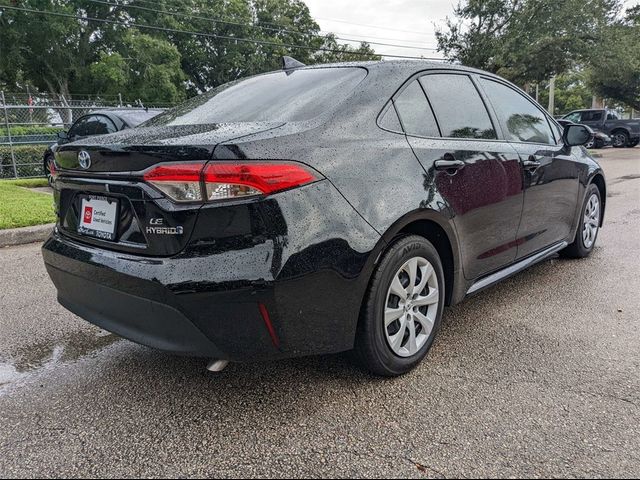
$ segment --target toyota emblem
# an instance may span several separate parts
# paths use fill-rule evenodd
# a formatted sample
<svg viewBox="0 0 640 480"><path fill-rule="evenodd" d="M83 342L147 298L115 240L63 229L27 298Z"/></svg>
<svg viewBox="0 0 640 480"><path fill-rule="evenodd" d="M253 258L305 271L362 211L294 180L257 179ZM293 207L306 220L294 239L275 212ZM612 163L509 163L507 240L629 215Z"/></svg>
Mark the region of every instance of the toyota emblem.
<svg viewBox="0 0 640 480"><path fill-rule="evenodd" d="M78 161L81 168L85 170L89 169L91 165L91 159L90 155L87 151L83 150L78 153Z"/></svg>

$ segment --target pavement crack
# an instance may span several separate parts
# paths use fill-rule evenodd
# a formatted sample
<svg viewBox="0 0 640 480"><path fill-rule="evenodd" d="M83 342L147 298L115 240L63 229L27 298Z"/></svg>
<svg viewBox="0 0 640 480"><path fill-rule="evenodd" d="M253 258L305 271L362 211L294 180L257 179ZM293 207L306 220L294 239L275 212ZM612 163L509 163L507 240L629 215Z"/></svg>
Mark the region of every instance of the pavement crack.
<svg viewBox="0 0 640 480"><path fill-rule="evenodd" d="M439 478L446 479L447 477L441 472L437 470L432 467L425 465L412 459L408 457L402 457L407 461L414 465L420 472L425 473L430 473L434 474ZM459 478L464 478L463 476Z"/></svg>

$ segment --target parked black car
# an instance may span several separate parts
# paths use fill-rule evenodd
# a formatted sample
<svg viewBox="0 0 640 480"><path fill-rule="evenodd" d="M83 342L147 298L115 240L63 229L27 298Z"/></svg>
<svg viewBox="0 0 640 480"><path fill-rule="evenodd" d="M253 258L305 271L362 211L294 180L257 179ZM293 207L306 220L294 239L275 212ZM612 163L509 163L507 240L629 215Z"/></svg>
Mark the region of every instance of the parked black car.
<svg viewBox="0 0 640 480"><path fill-rule="evenodd" d="M132 128L149 119L159 114L163 110L139 109L128 109L121 108L110 110L101 110L89 113L78 118L72 125L67 132L62 132L58 134L58 141L47 148L43 156L44 170L50 185L52 182L52 167L54 159L54 154L58 146L88 137L93 136L114 133L128 128Z"/></svg>
<svg viewBox="0 0 640 480"><path fill-rule="evenodd" d="M59 225L43 247L44 260L62 305L90 322L137 342L177 353L214 358L210 369L221 369L227 362L278 358L355 350L363 365L376 374L391 376L407 372L425 357L439 328L444 308L558 252L569 257L586 257L594 248L607 197L603 171L582 146L591 135L582 125L570 125L564 130L520 89L492 74L462 67L428 62L391 61L290 68L226 84L158 116L135 129L60 146L55 155L59 171L54 185Z"/></svg>
<svg viewBox="0 0 640 480"><path fill-rule="evenodd" d="M621 120L615 112L604 109L592 109L588 110L580 110L572 112L564 116L563 119L576 123L586 125L611 137L613 146L618 148L627 147L636 147L640 142L640 119L632 120Z"/></svg>

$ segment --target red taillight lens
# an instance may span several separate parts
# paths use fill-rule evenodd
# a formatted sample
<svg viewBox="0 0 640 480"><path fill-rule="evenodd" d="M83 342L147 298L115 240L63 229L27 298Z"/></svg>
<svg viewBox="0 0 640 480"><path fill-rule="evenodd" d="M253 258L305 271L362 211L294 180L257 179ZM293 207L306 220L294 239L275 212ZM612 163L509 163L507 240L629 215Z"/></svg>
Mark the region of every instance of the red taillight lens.
<svg viewBox="0 0 640 480"><path fill-rule="evenodd" d="M201 184L201 179L204 163L189 163L187 164L179 164L159 166L151 170L144 175L144 180L153 185L173 200L179 202L197 202L203 200Z"/></svg>
<svg viewBox="0 0 640 480"><path fill-rule="evenodd" d="M244 198L259 195L267 195L317 181L319 177L305 166L292 162L254 162L240 163L229 161L223 162L178 164L158 166L145 174L144 179L177 202L212 201ZM204 184L204 193L201 189Z"/></svg>
<svg viewBox="0 0 640 480"><path fill-rule="evenodd" d="M215 162L207 165L203 173L207 196L207 200L215 200L246 197L256 195L266 195L291 188L301 186L317 180L317 178L310 170L299 164L289 162L285 163L257 162L239 164L230 162Z"/></svg>

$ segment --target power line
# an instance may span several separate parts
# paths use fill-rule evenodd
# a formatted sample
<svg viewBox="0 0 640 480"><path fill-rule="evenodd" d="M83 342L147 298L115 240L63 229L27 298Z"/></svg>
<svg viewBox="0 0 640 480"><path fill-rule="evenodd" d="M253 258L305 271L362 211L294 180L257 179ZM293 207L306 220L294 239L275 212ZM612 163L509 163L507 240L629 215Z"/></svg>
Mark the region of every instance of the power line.
<svg viewBox="0 0 640 480"><path fill-rule="evenodd" d="M435 36L434 34L430 33L421 32L394 28L379 26L368 24L357 23L344 20L318 17L314 17L318 20L322 20L341 23L358 26L368 27L377 29L393 31L423 35L428 36Z"/></svg>
<svg viewBox="0 0 640 480"><path fill-rule="evenodd" d="M60 12L46 11L20 7L2 5L0 9L5 9L32 13L70 18L74 18L79 20L103 23L161 31L168 33L177 33L235 41L235 42L252 43L262 45L302 49L312 51L320 51L329 53L348 54L364 56L369 56L374 55L392 58L426 60L442 61L444 59L401 55L387 55L369 54L364 52L348 51L323 47L316 47L268 41L241 37L237 37L185 30L171 29L171 28L140 24L133 22L126 23L113 20L68 14Z"/></svg>
<svg viewBox="0 0 640 480"><path fill-rule="evenodd" d="M386 30L396 31L406 33L411 33L421 35L434 37L436 34L413 31L370 25L360 24L342 20L330 19L324 18L324 20L335 21L351 25L366 26ZM164 0L169 5L178 8L184 6L182 0L178 0L177 5L174 0ZM262 21L261 23L282 28L289 28L288 26L276 23ZM157 0L135 0L138 2L146 3L148 4L157 5ZM397 39L384 39L387 40L399 40ZM303 33L305 32L297 31L297 33ZM340 34L343 35L352 35L350 34ZM315 17L314 20L319 18ZM375 38L372 35L371 38Z"/></svg>
<svg viewBox="0 0 640 480"><path fill-rule="evenodd" d="M198 19L212 22L251 28L257 28L269 31L291 33L319 38L326 39L328 35L322 35L299 31L290 30L282 28L274 28L251 24L237 22L233 22L212 17L207 17L179 12L172 12L155 8L150 8L137 5L113 3L103 0L85 0L93 3L107 5L127 9L136 9L185 18L194 19ZM356 42L360 43L365 42L371 45L385 46L410 49L437 51L437 48L384 43L373 41L348 38L335 36L336 40L351 42Z"/></svg>
<svg viewBox="0 0 640 480"><path fill-rule="evenodd" d="M326 37L327 34L333 34L339 36L349 36L364 37L373 39L378 40L383 40L404 42L421 44L424 41L416 40L412 40L400 38L381 37L377 36L368 35L353 33L346 33L329 30L320 29L322 33L323 31Z"/></svg>

